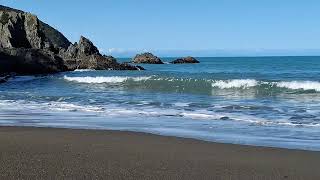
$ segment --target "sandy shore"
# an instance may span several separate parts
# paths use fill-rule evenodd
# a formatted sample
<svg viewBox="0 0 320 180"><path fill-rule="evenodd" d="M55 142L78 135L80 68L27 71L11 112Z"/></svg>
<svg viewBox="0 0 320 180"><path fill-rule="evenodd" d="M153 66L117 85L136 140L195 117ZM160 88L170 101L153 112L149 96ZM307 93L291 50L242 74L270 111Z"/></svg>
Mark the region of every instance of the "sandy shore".
<svg viewBox="0 0 320 180"><path fill-rule="evenodd" d="M121 179L179 179L183 180L190 179L233 179L237 180L264 179L268 180L283 179L320 180L319 166L320 162L320 152L267 148L206 142L188 139L158 136L149 134L128 132L59 129L37 128L0 127L0 179Z"/></svg>

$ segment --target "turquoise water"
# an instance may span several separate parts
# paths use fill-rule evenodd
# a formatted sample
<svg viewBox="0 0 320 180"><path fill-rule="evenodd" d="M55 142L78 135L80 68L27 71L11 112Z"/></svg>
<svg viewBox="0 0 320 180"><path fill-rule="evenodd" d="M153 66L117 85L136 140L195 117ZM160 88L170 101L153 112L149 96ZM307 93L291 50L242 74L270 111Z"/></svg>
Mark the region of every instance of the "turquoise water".
<svg viewBox="0 0 320 180"><path fill-rule="evenodd" d="M211 141L253 145L281 147L299 149L320 150L320 57L240 57L238 58L198 58L201 64L186 64L142 65L147 71L96 71L84 70L37 77L17 77L4 84L0 84L0 125L9 126L61 127L70 128L128 130L200 139ZM168 62L174 58L164 58L163 60ZM127 58L120 61L128 61Z"/></svg>

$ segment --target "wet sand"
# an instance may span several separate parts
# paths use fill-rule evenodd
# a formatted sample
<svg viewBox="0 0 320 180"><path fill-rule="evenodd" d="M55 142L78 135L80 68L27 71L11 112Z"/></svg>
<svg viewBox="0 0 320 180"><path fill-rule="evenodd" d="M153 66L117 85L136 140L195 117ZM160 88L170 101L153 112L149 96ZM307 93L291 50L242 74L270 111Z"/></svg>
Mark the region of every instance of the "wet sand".
<svg viewBox="0 0 320 180"><path fill-rule="evenodd" d="M320 180L320 152L282 149L216 143L180 138L160 136L142 133L111 131L58 129L44 128L12 127L0 127L0 179L130 179L164 179L199 180L203 179L244 180L270 180L283 179Z"/></svg>

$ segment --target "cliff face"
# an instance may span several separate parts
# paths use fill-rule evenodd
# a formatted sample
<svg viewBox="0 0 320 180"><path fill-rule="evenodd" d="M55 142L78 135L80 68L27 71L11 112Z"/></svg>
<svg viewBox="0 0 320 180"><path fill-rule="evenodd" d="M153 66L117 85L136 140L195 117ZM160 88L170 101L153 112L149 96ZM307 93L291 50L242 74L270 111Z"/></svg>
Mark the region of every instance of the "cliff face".
<svg viewBox="0 0 320 180"><path fill-rule="evenodd" d="M0 41L0 47L5 48L24 48L45 49L49 49L54 51L58 51L61 48L67 49L71 43L70 43L66 37L65 37L58 31L41 21L34 15L2 6L0 6L0 32L1 36Z"/></svg>
<svg viewBox="0 0 320 180"><path fill-rule="evenodd" d="M102 70L107 69L119 69L138 70L139 68L125 64L119 64L113 59L102 56L92 42L84 37L81 37L79 43L73 44L61 33L47 24L39 20L35 15L0 5L0 73L9 72L14 72L20 74L30 74L51 73L63 71L73 70L77 68L92 69Z"/></svg>

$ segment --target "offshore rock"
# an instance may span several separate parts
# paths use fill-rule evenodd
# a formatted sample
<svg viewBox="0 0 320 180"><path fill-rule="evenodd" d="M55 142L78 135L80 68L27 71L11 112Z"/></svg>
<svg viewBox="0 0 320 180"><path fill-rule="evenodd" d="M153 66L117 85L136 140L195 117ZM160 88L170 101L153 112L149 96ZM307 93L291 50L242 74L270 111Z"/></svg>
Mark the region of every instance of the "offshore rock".
<svg viewBox="0 0 320 180"><path fill-rule="evenodd" d="M156 56L151 53L141 53L143 54L139 54L134 57L132 62L134 63L141 64L164 64L159 57Z"/></svg>
<svg viewBox="0 0 320 180"><path fill-rule="evenodd" d="M193 57L189 56L188 57L180 58L175 60L170 63L174 64L178 64L191 63L201 63Z"/></svg>

